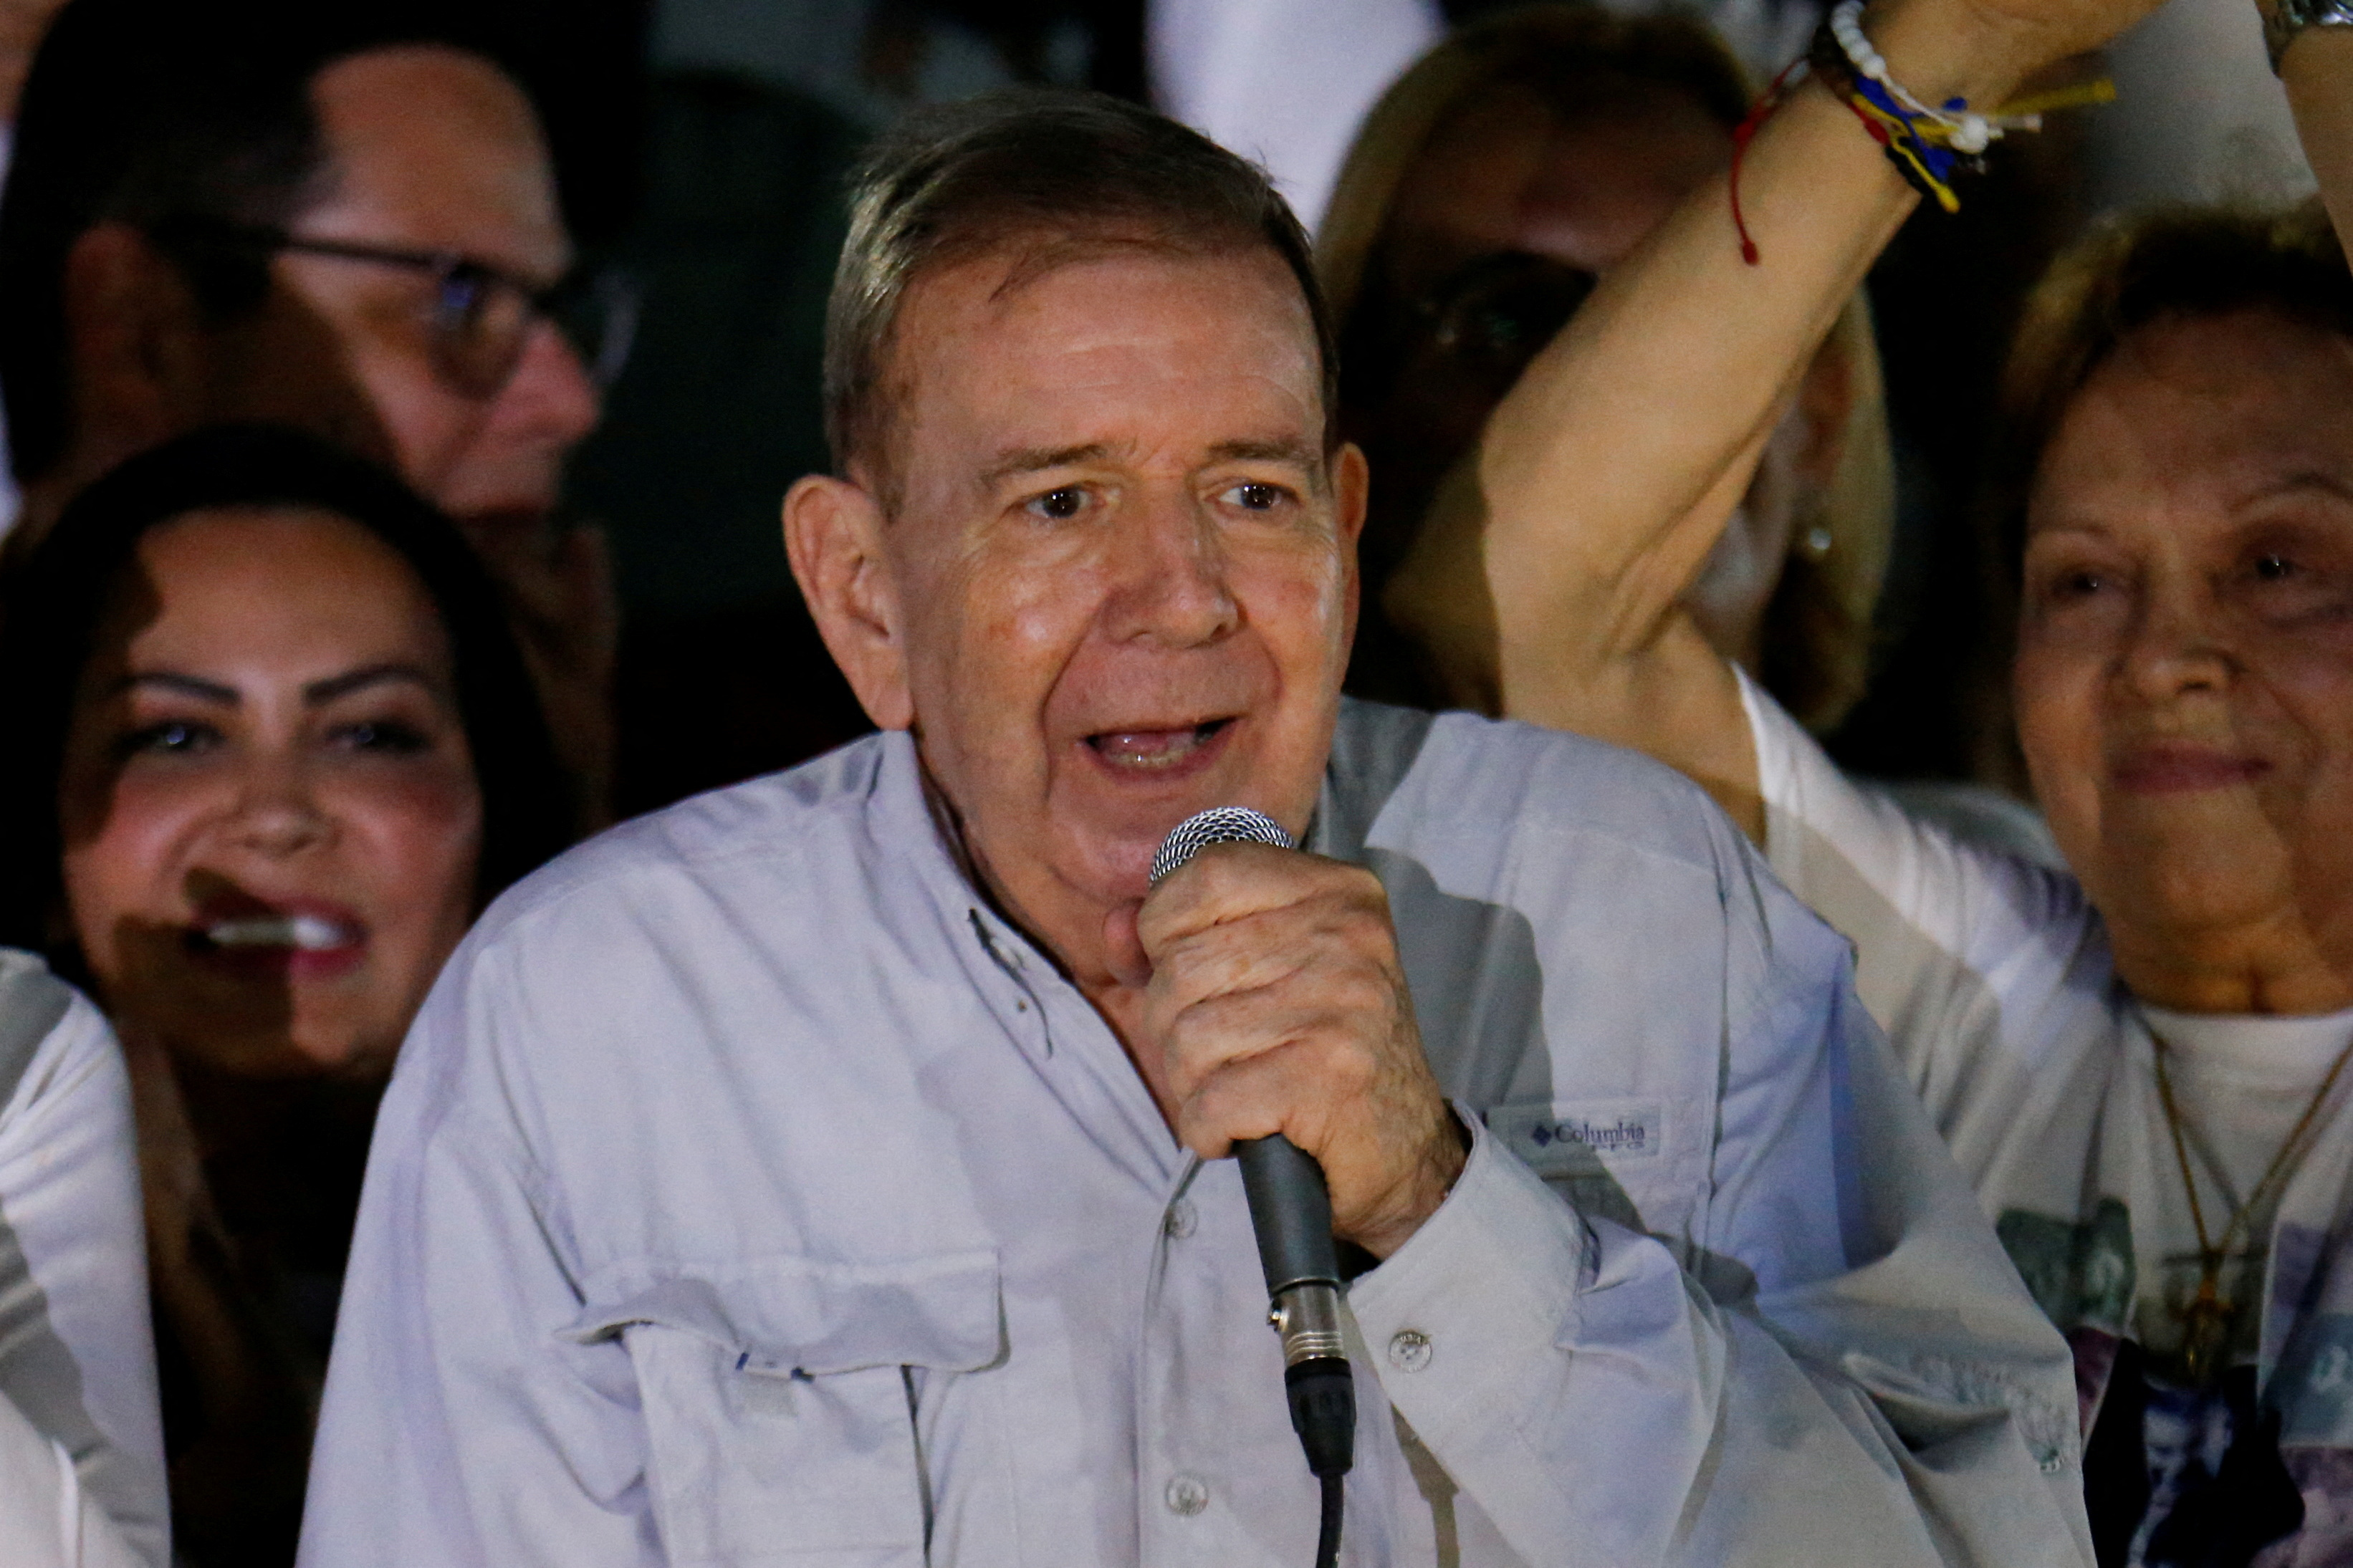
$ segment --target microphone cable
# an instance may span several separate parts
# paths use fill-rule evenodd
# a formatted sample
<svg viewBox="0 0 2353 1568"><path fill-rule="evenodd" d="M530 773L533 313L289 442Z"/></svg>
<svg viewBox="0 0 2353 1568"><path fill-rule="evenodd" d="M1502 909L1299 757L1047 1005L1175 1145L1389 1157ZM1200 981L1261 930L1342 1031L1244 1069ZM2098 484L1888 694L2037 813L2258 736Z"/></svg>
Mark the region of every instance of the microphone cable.
<svg viewBox="0 0 2353 1568"><path fill-rule="evenodd" d="M1321 1491L1321 1517L1314 1568L1336 1568L1345 1504L1345 1472L1334 1471L1319 1477Z"/></svg>

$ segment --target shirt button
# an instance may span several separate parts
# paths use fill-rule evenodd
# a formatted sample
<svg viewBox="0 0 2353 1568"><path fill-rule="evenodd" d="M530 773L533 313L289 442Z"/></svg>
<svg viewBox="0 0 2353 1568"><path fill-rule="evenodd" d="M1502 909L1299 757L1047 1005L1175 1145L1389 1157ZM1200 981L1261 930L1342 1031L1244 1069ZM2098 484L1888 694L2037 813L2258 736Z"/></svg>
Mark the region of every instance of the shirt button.
<svg viewBox="0 0 2353 1568"><path fill-rule="evenodd" d="M1388 1357L1391 1365L1401 1372L1417 1373L1427 1367L1434 1351L1430 1337L1420 1331L1409 1329L1394 1334L1388 1345Z"/></svg>
<svg viewBox="0 0 2353 1568"><path fill-rule="evenodd" d="M1178 1199L1170 1205L1164 1217L1164 1230L1168 1237L1178 1239L1188 1237L1195 1232L1198 1217L1196 1208L1189 1200Z"/></svg>
<svg viewBox="0 0 2353 1568"><path fill-rule="evenodd" d="M1179 1474L1169 1480L1165 1490L1165 1503L1170 1511L1183 1517L1193 1517L1202 1512L1208 1505L1208 1492L1206 1484L1192 1475Z"/></svg>

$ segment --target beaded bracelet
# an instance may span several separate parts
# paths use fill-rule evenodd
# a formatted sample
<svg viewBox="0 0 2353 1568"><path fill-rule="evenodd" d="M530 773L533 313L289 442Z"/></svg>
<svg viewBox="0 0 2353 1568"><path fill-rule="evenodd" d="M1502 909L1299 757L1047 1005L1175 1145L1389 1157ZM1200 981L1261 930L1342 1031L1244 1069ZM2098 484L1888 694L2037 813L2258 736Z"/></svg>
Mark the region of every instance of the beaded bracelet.
<svg viewBox="0 0 2353 1568"><path fill-rule="evenodd" d="M1815 34L1809 50L1773 82L1736 132L1730 200L1745 262L1757 265L1758 252L1746 228L1737 190L1740 169L1748 143L1795 81L1810 73L1853 112L1909 185L1950 214L1960 205L1951 182L1957 174L1982 172L1986 149L2012 131L2040 131L2044 111L2114 100L2114 84L2105 79L2011 103L1990 114L1976 112L1959 97L1932 107L1898 84L1862 28L1864 0L1839 0Z"/></svg>

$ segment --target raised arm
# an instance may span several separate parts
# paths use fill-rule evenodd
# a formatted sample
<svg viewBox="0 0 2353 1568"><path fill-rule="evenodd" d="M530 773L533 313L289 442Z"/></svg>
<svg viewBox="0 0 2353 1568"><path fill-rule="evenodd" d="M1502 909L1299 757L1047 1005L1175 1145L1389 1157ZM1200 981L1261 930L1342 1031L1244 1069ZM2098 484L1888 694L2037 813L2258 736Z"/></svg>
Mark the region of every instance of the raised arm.
<svg viewBox="0 0 2353 1568"><path fill-rule="evenodd" d="M1749 144L1740 173L1741 198L1758 260L1743 260L1724 176L1701 186L1603 285L1492 416L1474 455L1453 475L1388 596L1390 614L1423 642L1459 701L1632 745L1672 764L1707 786L1753 836L1762 832L1755 764L1731 668L1676 604L1744 492L1762 446L1839 312L1915 199L1847 107L1811 82L1800 86ZM1894 78L1922 99L1997 106L2041 66L2098 44L2150 7L2148 0L1885 0L1868 13L1863 26Z"/></svg>

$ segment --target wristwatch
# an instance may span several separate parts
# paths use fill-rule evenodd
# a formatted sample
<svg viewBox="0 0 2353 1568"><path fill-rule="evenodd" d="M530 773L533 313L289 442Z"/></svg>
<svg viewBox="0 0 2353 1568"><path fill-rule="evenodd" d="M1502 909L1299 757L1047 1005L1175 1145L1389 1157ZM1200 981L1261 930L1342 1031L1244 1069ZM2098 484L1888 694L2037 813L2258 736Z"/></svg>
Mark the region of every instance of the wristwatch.
<svg viewBox="0 0 2353 1568"><path fill-rule="evenodd" d="M2276 75L2286 48L2308 26L2353 26L2353 0L2273 0L2263 7L2264 34L2272 68Z"/></svg>

